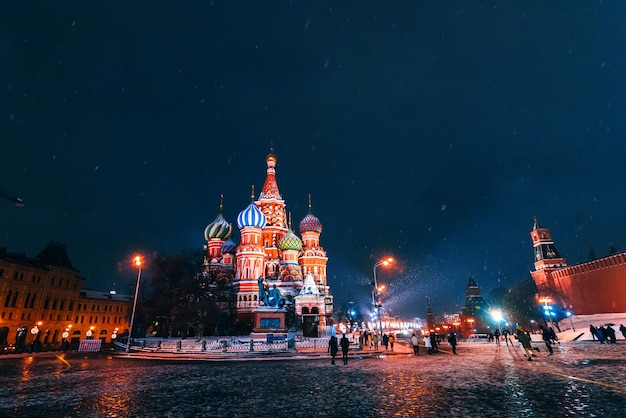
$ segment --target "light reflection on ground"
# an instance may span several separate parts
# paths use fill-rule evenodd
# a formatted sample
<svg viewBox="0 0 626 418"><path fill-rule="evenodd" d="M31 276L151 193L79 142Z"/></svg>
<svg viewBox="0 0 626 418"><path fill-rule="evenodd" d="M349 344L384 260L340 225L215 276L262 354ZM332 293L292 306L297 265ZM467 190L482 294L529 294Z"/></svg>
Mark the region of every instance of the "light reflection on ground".
<svg viewBox="0 0 626 418"><path fill-rule="evenodd" d="M626 411L626 389L624 385L622 364L626 358L626 344L600 346L592 343L564 343L556 348L553 358L540 351L532 363L525 360L519 347L500 346L483 344L459 345L459 356L442 353L432 356L397 355L380 358L351 359L348 365L331 365L327 359L315 360L211 363L207 362L166 362L120 359L100 354L84 355L73 353L66 355L43 354L24 358L0 357L0 416L160 417L213 416L246 417L273 416L307 417L311 416L408 417L483 416L488 415L521 417L560 415L623 416Z"/></svg>

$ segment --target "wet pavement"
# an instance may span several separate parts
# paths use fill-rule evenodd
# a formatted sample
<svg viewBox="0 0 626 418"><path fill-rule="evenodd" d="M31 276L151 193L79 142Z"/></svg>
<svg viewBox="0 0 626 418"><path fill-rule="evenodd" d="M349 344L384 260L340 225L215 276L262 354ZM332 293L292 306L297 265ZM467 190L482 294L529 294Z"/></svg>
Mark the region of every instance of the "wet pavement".
<svg viewBox="0 0 626 418"><path fill-rule="evenodd" d="M482 343L460 343L457 356L450 354L445 344L439 354L414 356L405 345L396 346L396 352L368 357L357 351L352 352L348 365L331 365L329 358L318 354L290 360L206 362L128 359L101 354L70 353L65 355L47 353L21 357L0 357L0 416L161 417L211 416L254 417L272 416L307 417L313 416L388 417L435 417L502 416L506 417L583 416L611 417L626 416L626 387L625 378L626 342L614 344L564 342L555 347L555 355L550 357L542 345L532 361L527 361L520 347Z"/></svg>

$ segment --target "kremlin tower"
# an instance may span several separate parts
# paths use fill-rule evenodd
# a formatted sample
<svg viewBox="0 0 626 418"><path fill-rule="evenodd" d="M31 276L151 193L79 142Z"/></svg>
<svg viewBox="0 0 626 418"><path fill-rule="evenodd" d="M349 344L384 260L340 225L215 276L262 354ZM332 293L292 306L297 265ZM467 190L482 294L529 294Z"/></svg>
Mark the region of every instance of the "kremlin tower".
<svg viewBox="0 0 626 418"><path fill-rule="evenodd" d="M218 216L206 227L204 235L205 240L204 275L208 276L212 272L219 277L226 277L231 322L240 332L271 333L280 333L297 323L302 323L304 336L318 336L318 329L325 327L332 312L333 299L329 291L326 274L327 256L319 241L322 230L321 222L311 212L311 205L309 196L309 212L299 225L301 240L287 223L286 205L279 191L276 179L277 157L271 152L266 158L266 176L263 188L255 202L253 189L251 203L237 215L237 223L240 233L240 242L238 246L232 239L232 225L226 221L222 214L222 203ZM293 321L300 316L301 321Z"/></svg>
<svg viewBox="0 0 626 418"><path fill-rule="evenodd" d="M548 229L541 227L535 217L532 230L530 234L533 242L535 271L531 271L531 275L537 287L538 293L538 304L543 299L546 303L551 303L575 315L584 315L626 312L626 252L617 253L578 264L568 266L565 260L557 250Z"/></svg>

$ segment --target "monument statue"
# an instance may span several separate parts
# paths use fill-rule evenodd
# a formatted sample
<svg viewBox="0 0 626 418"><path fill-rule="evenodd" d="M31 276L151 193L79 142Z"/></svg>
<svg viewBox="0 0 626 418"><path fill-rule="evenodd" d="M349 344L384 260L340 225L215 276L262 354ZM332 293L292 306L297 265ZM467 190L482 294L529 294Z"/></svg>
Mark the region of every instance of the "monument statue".
<svg viewBox="0 0 626 418"><path fill-rule="evenodd" d="M263 277L258 277L258 302L259 306L276 307L282 308L285 304L285 300L282 296L279 289L277 287L275 283L270 290L269 285L265 286L263 282Z"/></svg>
<svg viewBox="0 0 626 418"><path fill-rule="evenodd" d="M272 289L268 291L268 293L267 297L269 306L282 308L284 306L285 302L285 301L275 283L272 287Z"/></svg>

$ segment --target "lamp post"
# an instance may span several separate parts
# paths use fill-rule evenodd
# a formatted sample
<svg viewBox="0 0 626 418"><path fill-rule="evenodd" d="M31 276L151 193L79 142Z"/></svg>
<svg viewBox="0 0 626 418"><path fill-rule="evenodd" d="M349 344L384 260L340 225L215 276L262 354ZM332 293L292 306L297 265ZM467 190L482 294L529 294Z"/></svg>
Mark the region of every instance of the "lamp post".
<svg viewBox="0 0 626 418"><path fill-rule="evenodd" d="M554 326L552 307L548 305L552 302L552 298L547 296L545 297L541 297L539 298L539 302L544 304L544 321L546 322L546 326L547 326L547 322L545 319L545 315L549 316L552 324Z"/></svg>
<svg viewBox="0 0 626 418"><path fill-rule="evenodd" d="M126 353L130 352L129 351L130 343L132 334L132 330L134 319L138 294L140 283L141 272L142 258L139 256L135 256L133 260L134 264L138 267L138 273L135 292L134 296L132 313L130 322L129 333L126 348Z"/></svg>
<svg viewBox="0 0 626 418"><path fill-rule="evenodd" d="M382 265L383 266L388 266L394 261L392 257L390 257L384 260L376 262L373 267L374 288L374 292L376 292L378 288L376 272L378 267ZM378 304L381 305L377 307L373 297L373 304L375 309L377 308L379 327L380 336L382 341L382 325L381 314L382 304Z"/></svg>

